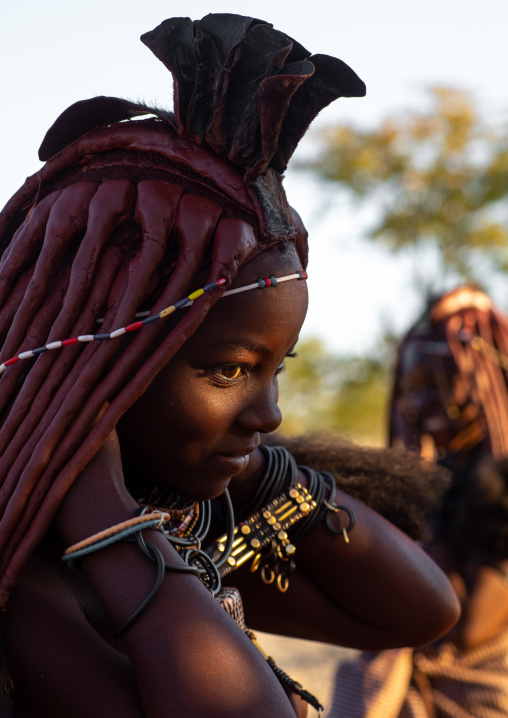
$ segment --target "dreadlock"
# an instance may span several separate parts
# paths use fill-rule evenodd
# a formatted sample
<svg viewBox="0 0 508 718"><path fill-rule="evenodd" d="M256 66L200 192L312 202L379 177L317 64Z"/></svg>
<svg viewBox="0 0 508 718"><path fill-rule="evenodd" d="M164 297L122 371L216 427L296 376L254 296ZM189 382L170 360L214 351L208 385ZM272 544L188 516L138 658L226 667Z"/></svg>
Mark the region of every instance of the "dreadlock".
<svg viewBox="0 0 508 718"><path fill-rule="evenodd" d="M405 337L400 346L390 412L390 444L400 437L405 445L420 450L423 436L432 436L440 459L446 459L454 468L462 457L485 454L500 458L508 454L508 320L496 309L483 291L471 286L461 286L437 299L429 305L421 318Z"/></svg>
<svg viewBox="0 0 508 718"><path fill-rule="evenodd" d="M44 138L39 157L48 163L24 184L0 215L0 361L65 337L96 333L98 318L105 333L128 324L140 307L161 311L194 289L196 272L206 270L209 283L223 276L227 284L202 297L170 328L155 323L123 340L70 345L62 352L41 352L36 358L9 366L0 379L0 549L0 605L5 605L9 591L28 556L44 534L62 498L123 415L198 326L246 261L280 241L295 241L303 265L307 258L306 233L297 215L289 208L281 183L283 171L297 143L318 111L337 97L364 95L364 84L345 63L326 56L311 56L302 46L262 21L234 15L208 15L199 23L183 17L168 20L141 38L174 75L175 115L116 98L100 97L74 104L61 115ZM151 113L151 119L133 119Z"/></svg>

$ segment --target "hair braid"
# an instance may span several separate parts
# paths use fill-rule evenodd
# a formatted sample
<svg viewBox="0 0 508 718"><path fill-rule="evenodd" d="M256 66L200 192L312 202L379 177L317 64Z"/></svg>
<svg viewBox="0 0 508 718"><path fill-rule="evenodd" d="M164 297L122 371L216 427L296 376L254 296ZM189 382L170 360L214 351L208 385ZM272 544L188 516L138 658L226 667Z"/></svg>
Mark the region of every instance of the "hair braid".
<svg viewBox="0 0 508 718"><path fill-rule="evenodd" d="M86 322L81 318L78 326L75 322L75 317L79 316L87 297L88 286L87 281L93 274L97 260L101 255L101 248L109 235L125 215L127 195L134 193L131 183L117 184L113 181L117 194L112 196L110 182L104 182L98 189L91 201L87 229L70 270L70 276L67 281L68 289L60 305L61 310L48 332L41 336L32 330L28 332L31 344L55 341L73 332L84 333L93 330L97 316L89 316ZM42 380L54 362L58 362L60 355L49 353L39 359L21 391L22 396L27 396L33 386L40 390ZM17 352L15 345L10 345L4 359ZM3 375L1 382L12 380L16 372ZM17 314L28 313L26 307L22 302ZM99 213L101 222L97 223L97 206L103 206L103 212ZM14 409L13 421L19 424L20 418ZM3 438L0 429L0 443L10 440L10 436ZM29 407L35 393L35 391L25 404ZM71 358L70 350L63 361L66 362ZM102 284L106 277L101 276ZM15 368L22 372L22 367ZM26 295L25 300L31 299Z"/></svg>
<svg viewBox="0 0 508 718"><path fill-rule="evenodd" d="M5 372L0 382L0 408L3 412L4 420L0 433L0 444L5 450L12 435L12 423L17 425L29 408L33 394L29 394L27 401L23 401L26 391L23 379L32 385L32 373L28 371L26 366L19 364L14 366L12 372ZM20 352L28 350L41 343L45 342L52 325L60 311L70 273L69 268L67 267L61 270L53 285L49 294L27 328L26 335L14 352ZM22 393L22 398L18 395Z"/></svg>
<svg viewBox="0 0 508 718"><path fill-rule="evenodd" d="M27 376L16 398L8 418L0 431L0 451L3 452L0 459L0 470L5 475L15 458L23 451L31 452L35 444L39 439L41 430L39 423L47 411L47 418L51 419L67 392L67 386L63 387L57 399L57 392L62 386L62 377L66 377L76 361L81 361L80 352L81 346L71 346L64 352L52 355L57 358L47 373L45 363L50 354L42 356ZM87 300L86 311L82 312L71 332L73 335L86 334L94 324L106 302L109 289L107 282L118 270L121 260L120 249L111 246L104 253L97 270L97 280ZM51 402L51 412L48 410ZM17 402L21 405L18 410Z"/></svg>
<svg viewBox="0 0 508 718"><path fill-rule="evenodd" d="M0 310L0 341L4 340L8 330L11 325L16 312L23 298L34 271L35 267L32 266L22 273L5 302Z"/></svg>
<svg viewBox="0 0 508 718"><path fill-rule="evenodd" d="M506 318L494 308L485 293L473 287L461 286L432 302L422 317L409 332L401 344L391 407L390 442L399 436L406 445L419 448L423 433L434 437L441 458L450 458L482 453L489 453L500 459L508 454L508 324ZM435 436L445 427L447 431L447 438ZM417 409L414 398L418 394Z"/></svg>
<svg viewBox="0 0 508 718"><path fill-rule="evenodd" d="M98 188L85 181L62 191L52 204L46 220L46 238L57 236L58 256L52 260L41 250L24 297L14 317L3 358L70 333L93 333L98 316L104 315L104 332L131 321L136 310L162 285L153 312L172 304L190 289L196 273L211 254L210 281L223 275L231 280L241 263L256 250L257 240L251 225L233 217L220 219L225 210L212 200L187 193L170 181L142 180L135 185L125 180L105 180ZM199 324L216 296L201 299L160 343L157 339L164 325L149 326L119 349L118 342L78 344L61 353L45 353L36 358L28 372L16 365L0 379L0 400L6 408L0 438L4 451L0 458L0 469L5 477L0 492L0 545L4 546L0 567L3 572L2 589L7 592L19 568L45 530L68 487L98 449L117 422ZM61 216L59 202L67 201L68 217ZM107 403L107 409L90 433L90 426ZM11 262L17 261L19 246L8 253ZM30 324L25 320L29 309L35 317ZM18 371L26 374L20 387ZM6 570L15 556L12 573ZM143 363L156 342L157 347Z"/></svg>

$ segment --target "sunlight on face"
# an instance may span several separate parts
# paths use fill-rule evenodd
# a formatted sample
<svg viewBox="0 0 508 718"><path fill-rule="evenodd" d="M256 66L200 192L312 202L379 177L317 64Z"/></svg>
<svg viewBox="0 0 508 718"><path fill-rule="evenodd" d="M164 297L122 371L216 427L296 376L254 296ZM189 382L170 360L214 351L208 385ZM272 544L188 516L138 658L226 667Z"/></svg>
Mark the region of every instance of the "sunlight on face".
<svg viewBox="0 0 508 718"><path fill-rule="evenodd" d="M194 499L210 498L223 492L232 476L246 468L249 454L259 445L261 435L276 430L282 420L278 406L278 375L297 340L307 309L306 282L294 280L263 290L254 290L220 300L200 327L157 377L146 392L126 414L118 426L125 472L149 484L156 484ZM301 268L295 251L282 255L274 250L258 257L241 269L235 283L236 287L248 284L261 277L288 275Z"/></svg>

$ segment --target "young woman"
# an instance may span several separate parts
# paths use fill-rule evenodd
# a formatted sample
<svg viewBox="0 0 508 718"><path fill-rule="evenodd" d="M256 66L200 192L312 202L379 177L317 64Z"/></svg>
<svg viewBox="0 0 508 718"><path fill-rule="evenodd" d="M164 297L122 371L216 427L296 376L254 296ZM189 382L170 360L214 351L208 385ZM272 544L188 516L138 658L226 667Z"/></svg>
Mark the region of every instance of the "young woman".
<svg viewBox="0 0 508 718"><path fill-rule="evenodd" d="M288 457L258 451L261 436L278 428L277 376L293 352L307 307L305 229L285 200L280 177L295 146L318 110L337 96L363 95L365 86L342 61L310 54L300 45L262 21L231 15L209 15L199 22L173 17L142 39L175 75L175 115L113 98L95 98L68 108L49 131L40 150L46 166L25 184L2 212L0 230L4 253L0 271L2 351L0 356L1 456L0 520L2 629L13 689L11 697L15 716L267 716L305 715L299 688L259 651L245 627L239 594L220 585L240 583L249 626L369 648L422 643L441 634L456 621L459 607L446 577L418 547L378 515L340 491L324 476L296 470ZM260 574L282 590L267 585L247 569L252 559L262 564ZM227 487L243 523L234 532ZM294 568L295 547L298 565L289 582L279 566ZM218 498L214 529L207 500ZM218 541L223 513L226 538ZM150 111L155 118L131 120Z"/></svg>

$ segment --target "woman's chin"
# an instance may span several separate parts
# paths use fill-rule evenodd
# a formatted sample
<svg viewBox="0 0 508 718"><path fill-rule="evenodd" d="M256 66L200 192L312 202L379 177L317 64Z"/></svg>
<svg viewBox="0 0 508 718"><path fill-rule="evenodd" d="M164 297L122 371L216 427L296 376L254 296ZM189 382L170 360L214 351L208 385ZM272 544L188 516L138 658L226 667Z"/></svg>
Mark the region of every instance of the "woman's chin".
<svg viewBox="0 0 508 718"><path fill-rule="evenodd" d="M217 454L213 454L211 458L199 466L183 467L168 481L168 474L154 475L159 487L193 501L205 501L219 497L228 488L232 478L242 473L248 467L250 455L232 456Z"/></svg>
<svg viewBox="0 0 508 718"><path fill-rule="evenodd" d="M206 485L206 486L193 487L186 490L183 494L188 500L195 501L205 501L214 499L222 495L226 489L228 489L231 480L231 476L230 478L220 481L216 481Z"/></svg>
<svg viewBox="0 0 508 718"><path fill-rule="evenodd" d="M229 486L232 476L227 476L223 475L219 477L206 477L205 479L195 480L189 479L185 484L178 487L174 486L171 490L191 501L205 501L214 499L222 495Z"/></svg>

